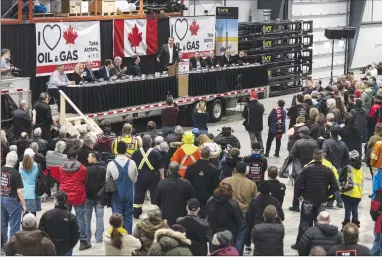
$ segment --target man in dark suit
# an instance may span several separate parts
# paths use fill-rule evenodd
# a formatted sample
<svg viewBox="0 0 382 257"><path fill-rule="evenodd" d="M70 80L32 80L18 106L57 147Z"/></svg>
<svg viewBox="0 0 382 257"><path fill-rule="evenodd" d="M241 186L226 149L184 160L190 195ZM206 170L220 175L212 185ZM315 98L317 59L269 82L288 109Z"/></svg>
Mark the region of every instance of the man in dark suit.
<svg viewBox="0 0 382 257"><path fill-rule="evenodd" d="M19 108L14 111L13 114L13 128L14 136L15 138L19 138L20 134L23 132L30 134L32 130L32 120L28 113L27 114L28 104L26 100L22 100L21 102L20 100Z"/></svg>
<svg viewBox="0 0 382 257"><path fill-rule="evenodd" d="M221 66L225 66L223 65L229 66L233 64L234 64L234 59L230 54L229 50L225 50L223 56L221 56L220 65Z"/></svg>
<svg viewBox="0 0 382 257"><path fill-rule="evenodd" d="M141 70L139 66L140 58L139 56L133 56L132 59L133 60L133 64L130 70L130 75L136 76L140 77L142 74L141 75Z"/></svg>
<svg viewBox="0 0 382 257"><path fill-rule="evenodd" d="M113 74L120 78L121 76L125 75L126 70L127 72L127 67L122 67L122 58L118 56L114 58L114 64L112 70Z"/></svg>
<svg viewBox="0 0 382 257"><path fill-rule="evenodd" d="M208 55L204 60L204 63L205 67L211 68L220 67L219 63L218 62L218 61L214 55L214 51L210 51Z"/></svg>
<svg viewBox="0 0 382 257"><path fill-rule="evenodd" d="M39 101L36 102L33 107L36 112L35 119L36 123L36 127L40 127L42 131L42 138L51 143L52 138L52 134L51 127L53 123L52 115L50 106L48 105L49 101L49 97L48 93L42 92L39 97Z"/></svg>
<svg viewBox="0 0 382 257"><path fill-rule="evenodd" d="M85 69L83 71L83 80L87 82L92 82L96 80L96 76L94 74L92 70L93 66L92 62L89 59L85 64Z"/></svg>
<svg viewBox="0 0 382 257"><path fill-rule="evenodd" d="M199 50L198 52L197 50L192 58L190 58L189 63L190 69L199 69L204 67L204 60L201 58Z"/></svg>
<svg viewBox="0 0 382 257"><path fill-rule="evenodd" d="M178 51L178 50L175 44L174 43L174 39L173 37L169 37L168 42L168 44L163 44L157 56L157 61L160 62L163 69L167 71L168 67L174 64L179 62Z"/></svg>
<svg viewBox="0 0 382 257"><path fill-rule="evenodd" d="M247 56L245 52L244 51L240 51L237 56L236 54L235 57L235 64L242 65L245 63L248 63Z"/></svg>
<svg viewBox="0 0 382 257"><path fill-rule="evenodd" d="M97 78L104 81L109 80L114 76L114 74L112 70L112 60L108 59L107 58L104 62L104 66L101 67L98 72Z"/></svg>

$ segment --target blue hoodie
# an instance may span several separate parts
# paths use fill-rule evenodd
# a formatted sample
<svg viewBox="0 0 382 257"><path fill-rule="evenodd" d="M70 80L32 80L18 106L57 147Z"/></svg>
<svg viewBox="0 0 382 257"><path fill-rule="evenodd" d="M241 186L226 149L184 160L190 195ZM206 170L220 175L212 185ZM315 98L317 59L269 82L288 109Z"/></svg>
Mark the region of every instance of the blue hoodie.
<svg viewBox="0 0 382 257"><path fill-rule="evenodd" d="M374 176L373 175L372 186L372 199L374 199L376 191L382 189L382 168L376 170Z"/></svg>

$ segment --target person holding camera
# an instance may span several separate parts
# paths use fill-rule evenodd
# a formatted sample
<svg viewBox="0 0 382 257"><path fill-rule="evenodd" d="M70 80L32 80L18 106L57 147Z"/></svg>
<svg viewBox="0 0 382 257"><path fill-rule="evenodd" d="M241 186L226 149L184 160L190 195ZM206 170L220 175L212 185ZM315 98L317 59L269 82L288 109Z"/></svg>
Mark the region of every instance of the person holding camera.
<svg viewBox="0 0 382 257"><path fill-rule="evenodd" d="M11 52L9 49L2 49L1 52L0 68L1 76L12 76L12 72L18 72L19 70L13 66L10 62Z"/></svg>

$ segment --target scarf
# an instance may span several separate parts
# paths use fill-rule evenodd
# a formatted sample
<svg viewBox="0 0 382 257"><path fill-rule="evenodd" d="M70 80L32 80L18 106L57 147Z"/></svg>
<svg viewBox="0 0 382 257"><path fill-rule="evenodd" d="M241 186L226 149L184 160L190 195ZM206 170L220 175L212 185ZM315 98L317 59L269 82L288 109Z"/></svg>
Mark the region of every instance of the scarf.
<svg viewBox="0 0 382 257"><path fill-rule="evenodd" d="M280 107L275 109L276 113L276 131L277 133L276 138L278 139L282 137L283 130L282 129L282 107L281 109Z"/></svg>
<svg viewBox="0 0 382 257"><path fill-rule="evenodd" d="M122 227L117 228L111 227L110 227L108 231L108 235L109 234L111 235L114 229L118 229L116 230L123 235L127 235L129 233Z"/></svg>

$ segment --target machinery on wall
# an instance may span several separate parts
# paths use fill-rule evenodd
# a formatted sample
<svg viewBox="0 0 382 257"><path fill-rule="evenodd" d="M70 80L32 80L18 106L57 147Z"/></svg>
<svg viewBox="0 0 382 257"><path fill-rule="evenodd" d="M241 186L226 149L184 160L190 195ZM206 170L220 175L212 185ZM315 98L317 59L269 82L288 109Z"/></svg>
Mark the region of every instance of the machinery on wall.
<svg viewBox="0 0 382 257"><path fill-rule="evenodd" d="M144 9L148 12L159 12L163 11L167 13L181 12L184 10L188 10L188 8L177 0L145 0L144 3Z"/></svg>
<svg viewBox="0 0 382 257"><path fill-rule="evenodd" d="M311 34L313 30L313 25L312 21L284 21L278 20L276 21L250 22L239 23L239 50L243 50L247 53L249 61L253 63L260 63L266 65L268 70L270 90L270 95L273 96L295 92L300 90L308 76L312 74L312 55L313 35Z"/></svg>

